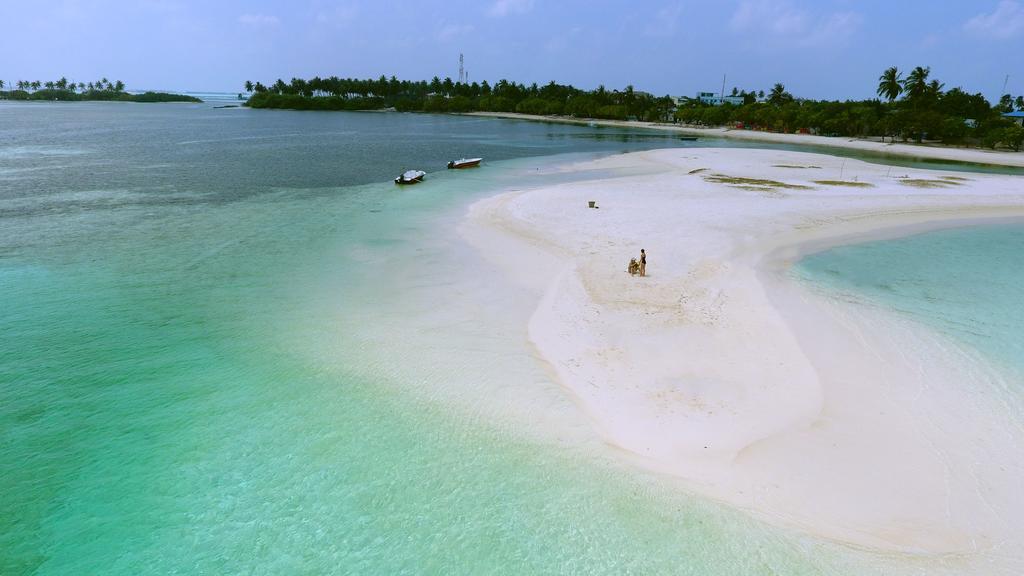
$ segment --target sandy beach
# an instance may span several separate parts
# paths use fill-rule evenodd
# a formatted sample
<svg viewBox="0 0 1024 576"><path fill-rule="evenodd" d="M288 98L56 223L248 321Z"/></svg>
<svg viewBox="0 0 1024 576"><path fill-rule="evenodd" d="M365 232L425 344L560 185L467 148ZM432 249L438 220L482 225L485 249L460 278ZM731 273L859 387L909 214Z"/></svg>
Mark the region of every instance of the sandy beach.
<svg viewBox="0 0 1024 576"><path fill-rule="evenodd" d="M566 170L597 172L599 179L505 193L474 203L459 232L513 282L534 292L538 306L524 322L537 355L591 420L599 434L637 464L674 475L691 491L749 511L759 518L852 546L921 559L922 566L968 573L1018 573L1024 566L1024 502L1017 493L1024 480L1024 433L1017 410L988 392L1016 383L968 349L884 309L844 301L792 279L789 269L802 255L834 245L998 218L1024 218L1019 177L890 167L823 155L780 151L725 149L672 149L621 155L569 166ZM625 266L644 247L648 254L648 278L629 276ZM962 150L958 160L981 161Z"/></svg>
<svg viewBox="0 0 1024 576"><path fill-rule="evenodd" d="M995 150L928 145L888 141L884 142L846 137L831 137L807 134L790 134L717 127L700 127L677 124L591 119L581 119L559 116L543 116L514 113L492 112L474 112L466 115L471 115L548 122L557 122L625 128L641 128L667 131L687 135L710 138L724 138L756 142L837 148L890 156L1018 167L1024 167L1024 153L1004 150Z"/></svg>

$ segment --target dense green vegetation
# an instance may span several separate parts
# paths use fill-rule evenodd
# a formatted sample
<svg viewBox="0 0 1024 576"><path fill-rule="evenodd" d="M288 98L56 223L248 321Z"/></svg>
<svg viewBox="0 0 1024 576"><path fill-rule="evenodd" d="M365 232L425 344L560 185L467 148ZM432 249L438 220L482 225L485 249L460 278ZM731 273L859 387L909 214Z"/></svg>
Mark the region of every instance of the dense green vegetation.
<svg viewBox="0 0 1024 576"><path fill-rule="evenodd" d="M155 102L203 102L199 98L187 95L162 92L147 91L143 93L130 95L130 100L134 102L142 102L146 103Z"/></svg>
<svg viewBox="0 0 1024 576"><path fill-rule="evenodd" d="M332 78L294 79L289 83L279 80L268 87L258 83L246 82L246 90L252 94L247 104L254 108L281 108L307 110L365 110L393 108L399 111L444 112L493 111L625 120L632 118L651 121L669 120L676 103L669 95L660 98L634 90L631 85L622 91L607 91L603 86L590 92L552 82L543 86L522 84L501 80L492 87L488 82L453 83L451 79L413 82L382 77L377 80L363 80Z"/></svg>
<svg viewBox="0 0 1024 576"><path fill-rule="evenodd" d="M131 94L125 91L125 84L121 81L110 82L105 78L95 82L83 83L72 82L63 77L56 81L44 82L19 80L12 86L8 86L0 79L0 99L19 100L76 101L121 101L144 102L201 102L201 100L191 96L158 92L147 92L140 94ZM4 91L5 86L10 89Z"/></svg>
<svg viewBox="0 0 1024 576"><path fill-rule="evenodd" d="M1024 129L1003 117L1001 113L1024 109L1024 97L1004 95L994 107L979 93L971 94L958 87L947 91L940 81L930 78L930 68L917 67L905 77L894 66L880 76L876 91L880 99L856 101L819 101L797 98L787 92L782 84L776 84L768 93L733 89L732 95L742 97L743 105L712 105L690 98L657 97L628 86L623 90L607 90L602 86L590 92L552 82L543 86L518 84L504 79L492 85L487 82L459 83L448 78L414 82L382 77L376 80L325 78L278 80L269 86L246 81L246 91L251 95L246 105L255 108L279 108L301 110L370 110L393 109L400 111L437 112L493 111L582 118L674 122L700 126L726 126L774 132L800 132L837 136L938 142L954 145L1004 146L1018 151L1024 144Z"/></svg>
<svg viewBox="0 0 1024 576"><path fill-rule="evenodd" d="M692 102L676 110L675 116L680 122L705 126L729 126L776 132L802 132L836 136L912 140L919 142L926 140L955 145L980 145L992 148L1003 146L1019 151L1024 143L1024 129L1001 115L1006 112L1024 109L1024 96L1004 95L994 107L979 93L971 94L958 87L947 91L940 81L931 79L929 68L917 67L904 78L896 67L888 68L879 78L876 92L881 99L857 101L817 101L794 98L782 84L776 84L765 99L753 98L752 93L737 92L746 99L743 105L710 106Z"/></svg>

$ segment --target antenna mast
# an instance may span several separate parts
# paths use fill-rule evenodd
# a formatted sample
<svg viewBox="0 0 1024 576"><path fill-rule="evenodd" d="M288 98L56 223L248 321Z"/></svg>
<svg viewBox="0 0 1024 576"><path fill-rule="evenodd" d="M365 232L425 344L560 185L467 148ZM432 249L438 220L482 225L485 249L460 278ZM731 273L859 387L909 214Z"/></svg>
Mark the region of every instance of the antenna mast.
<svg viewBox="0 0 1024 576"><path fill-rule="evenodd" d="M723 76L722 87L720 95L723 99L724 97L724 93L726 82L726 76L724 73Z"/></svg>
<svg viewBox="0 0 1024 576"><path fill-rule="evenodd" d="M1002 90L999 96L1001 97L1004 94L1006 94L1006 88L1008 83L1009 75L1010 74L1007 74L1004 80L1004 84L1003 85Z"/></svg>
<svg viewBox="0 0 1024 576"><path fill-rule="evenodd" d="M465 83L466 78L466 74L464 68L464 58L462 53L460 53L459 60L459 83Z"/></svg>

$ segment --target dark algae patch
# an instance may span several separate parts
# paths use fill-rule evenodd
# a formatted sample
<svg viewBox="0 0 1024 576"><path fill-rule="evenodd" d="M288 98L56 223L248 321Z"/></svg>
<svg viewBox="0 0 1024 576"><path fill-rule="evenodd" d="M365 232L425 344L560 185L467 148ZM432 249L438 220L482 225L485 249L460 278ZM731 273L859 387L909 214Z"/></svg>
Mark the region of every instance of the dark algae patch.
<svg viewBox="0 0 1024 576"><path fill-rule="evenodd" d="M961 182L956 180L942 179L920 179L907 178L898 180L903 185L920 188L947 188L961 185Z"/></svg>
<svg viewBox="0 0 1024 576"><path fill-rule="evenodd" d="M875 187L872 183L855 181L833 180L815 180L814 183L822 185L866 188Z"/></svg>
<svg viewBox="0 0 1024 576"><path fill-rule="evenodd" d="M760 179L740 177L735 177L719 174L712 174L703 178L708 182L725 184L737 187L743 186L773 189L777 188L788 189L811 189L811 187L804 185L788 183L767 179Z"/></svg>

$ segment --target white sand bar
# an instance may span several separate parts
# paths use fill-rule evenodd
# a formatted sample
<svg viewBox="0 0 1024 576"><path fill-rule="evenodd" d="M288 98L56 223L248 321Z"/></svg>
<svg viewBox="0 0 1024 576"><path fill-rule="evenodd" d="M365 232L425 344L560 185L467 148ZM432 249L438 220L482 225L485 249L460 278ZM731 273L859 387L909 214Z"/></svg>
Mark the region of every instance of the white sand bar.
<svg viewBox="0 0 1024 576"><path fill-rule="evenodd" d="M792 133L782 133L720 127L702 127L680 124L594 119L580 119L563 116L547 116L505 112L473 112L465 115L537 121L633 129L653 130L705 138L720 138L803 146L811 146L852 150L885 156L955 161L1004 166L1024 167L1024 153L1005 150L992 150L981 148L964 148L938 144L916 144L912 142L894 142L884 139L866 139L850 137L837 137Z"/></svg>
<svg viewBox="0 0 1024 576"><path fill-rule="evenodd" d="M512 280L535 290L539 303L529 322L529 338L606 440L643 464L682 477L692 490L748 510L764 519L859 547L919 556L925 561L978 573L1019 573L1024 565L1024 427L1019 406L1005 388L1021 386L952 341L881 308L841 299L789 278L789 265L809 250L862 238L906 234L916 226L948 226L969 218L1024 217L1024 178L890 167L823 155L778 151L726 149L673 149L621 155L569 167L621 176L504 194L475 203L461 232ZM643 247L648 251L648 278L630 277L625 266ZM737 178L777 181L769 185Z"/></svg>

